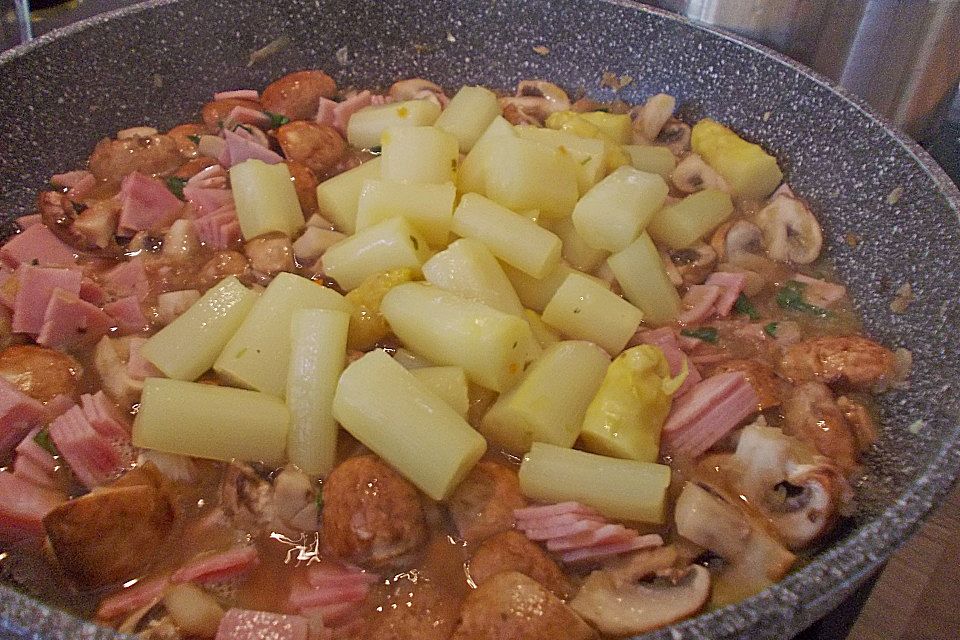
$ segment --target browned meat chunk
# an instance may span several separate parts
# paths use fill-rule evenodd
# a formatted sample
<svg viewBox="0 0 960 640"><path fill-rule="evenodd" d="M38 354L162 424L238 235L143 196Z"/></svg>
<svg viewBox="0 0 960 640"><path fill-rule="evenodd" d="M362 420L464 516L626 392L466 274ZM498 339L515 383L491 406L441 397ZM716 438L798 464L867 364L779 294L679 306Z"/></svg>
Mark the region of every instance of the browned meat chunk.
<svg viewBox="0 0 960 640"><path fill-rule="evenodd" d="M235 462L228 467L220 486L221 504L227 517L239 528L255 534L275 530L286 532L317 531L317 491L309 476L292 466L287 467L269 479L258 473L249 465Z"/></svg>
<svg viewBox="0 0 960 640"><path fill-rule="evenodd" d="M455 490L448 502L449 511L462 538L469 543L477 543L495 534L512 529L514 522L513 510L525 507L526 502L521 493L517 473L511 469L491 461L482 461L476 465L470 473Z"/></svg>
<svg viewBox="0 0 960 640"><path fill-rule="evenodd" d="M416 488L375 455L351 457L335 468L327 478L323 488L323 538L326 546L340 557L356 562L381 565L414 551L424 543L427 531L424 511Z"/></svg>
<svg viewBox="0 0 960 640"><path fill-rule="evenodd" d="M430 579L419 578L416 582L402 581L397 584L377 612L373 614L364 633L355 637L361 637L365 640L448 640L457 621L459 603L447 593L442 592Z"/></svg>
<svg viewBox="0 0 960 640"><path fill-rule="evenodd" d="M848 473L856 468L859 448L854 432L829 388L818 382L807 382L796 387L786 398L783 408L785 421L783 431L808 443L823 455L831 459L842 469Z"/></svg>
<svg viewBox="0 0 960 640"><path fill-rule="evenodd" d="M291 179L294 185L301 208L305 218L308 219L318 212L318 204L316 190L318 184L318 180L312 170L306 165L300 162L292 161L288 160L286 163L291 175Z"/></svg>
<svg viewBox="0 0 960 640"><path fill-rule="evenodd" d="M839 396L837 400L837 405L843 413L851 427L859 448L862 452L870 447L877 439L877 428L873 417L865 405L846 396Z"/></svg>
<svg viewBox="0 0 960 640"><path fill-rule="evenodd" d="M56 396L61 394L73 397L77 395L79 382L84 370L78 361L63 352L35 345L13 345L0 352L0 376L8 381L26 394L42 402L47 402Z"/></svg>
<svg viewBox="0 0 960 640"><path fill-rule="evenodd" d="M572 585L557 564L537 545L516 531L506 531L490 538L482 543L468 564L469 574L474 583L479 586L497 574L506 571L514 571L522 573L535 580L562 599L568 597L572 591Z"/></svg>
<svg viewBox="0 0 960 640"><path fill-rule="evenodd" d="M338 162L346 150L346 142L333 127L305 121L295 121L281 126L276 132L276 137L287 159L304 164L318 176L326 175Z"/></svg>
<svg viewBox="0 0 960 640"><path fill-rule="evenodd" d="M890 383L895 377L895 356L890 350L866 338L858 336L843 336L839 337L822 337L805 340L791 346L784 353L780 362L780 370L786 377L795 382L817 381L832 385L839 384L845 387L865 390Z"/></svg>
<svg viewBox="0 0 960 640"><path fill-rule="evenodd" d="M502 572L492 577L467 596L463 604L459 623L451 640L584 640L597 638L596 633L572 610L558 598L532 579L518 572Z"/></svg>
<svg viewBox="0 0 960 640"><path fill-rule="evenodd" d="M332 98L336 93L336 85L333 79L321 70L304 70L291 73L276 80L267 86L261 94L261 104L265 110L288 117L292 120L309 120L315 117L318 110L320 98Z"/></svg>
<svg viewBox="0 0 960 640"><path fill-rule="evenodd" d="M758 410L761 411L781 405L781 399L783 383L772 369L763 363L754 360L740 359L724 361L711 369L710 376L733 371L743 372L748 381L754 388L758 397Z"/></svg>
<svg viewBox="0 0 960 640"><path fill-rule="evenodd" d="M207 261L201 269L201 276L203 283L207 286L212 286L224 278L232 275L242 279L248 274L250 267L248 260L243 254L237 251L220 251Z"/></svg>
<svg viewBox="0 0 960 640"><path fill-rule="evenodd" d="M129 473L114 483L63 504L44 517L44 525L52 547L63 569L84 588L93 589L121 582L141 575L152 564L170 533L177 516L177 507L168 484L150 464Z"/></svg>
<svg viewBox="0 0 960 640"><path fill-rule="evenodd" d="M143 137L136 136L119 140L103 139L98 143L89 159L89 170L100 180L112 185L118 185L125 176L135 171L148 175L167 175L176 170L183 162L176 139L168 135L161 134Z"/></svg>

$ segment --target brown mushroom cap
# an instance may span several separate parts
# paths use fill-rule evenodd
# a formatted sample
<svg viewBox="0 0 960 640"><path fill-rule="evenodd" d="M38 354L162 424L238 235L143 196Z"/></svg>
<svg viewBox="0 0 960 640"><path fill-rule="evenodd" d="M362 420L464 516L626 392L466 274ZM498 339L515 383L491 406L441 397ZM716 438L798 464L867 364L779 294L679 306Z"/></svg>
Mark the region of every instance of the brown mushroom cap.
<svg viewBox="0 0 960 640"><path fill-rule="evenodd" d="M671 568L678 554L671 546L635 555L623 566L593 572L570 604L571 608L603 633L615 636L630 636L664 626L693 614L700 610L706 602L710 591L710 574L703 566L693 565L681 570Z"/></svg>
<svg viewBox="0 0 960 640"><path fill-rule="evenodd" d="M798 264L809 264L818 258L822 247L822 234L820 226L814 215L801 200L784 195L778 195L757 213L755 220L762 231L766 247L771 258L781 262L792 262Z"/></svg>
<svg viewBox="0 0 960 640"><path fill-rule="evenodd" d="M670 180L677 189L685 193L693 193L708 188L729 192L730 187L726 180L716 171L711 167L696 153L691 153L678 163L671 175Z"/></svg>

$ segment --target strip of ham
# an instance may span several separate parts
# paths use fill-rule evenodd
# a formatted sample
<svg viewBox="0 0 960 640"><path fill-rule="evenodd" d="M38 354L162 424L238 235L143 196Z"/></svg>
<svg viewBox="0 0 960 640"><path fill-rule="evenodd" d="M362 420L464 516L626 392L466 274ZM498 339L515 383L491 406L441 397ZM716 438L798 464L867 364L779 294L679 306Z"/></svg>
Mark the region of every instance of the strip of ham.
<svg viewBox="0 0 960 640"><path fill-rule="evenodd" d="M227 179L228 175L222 165L214 164L203 169L191 177L187 182L186 187L226 189L227 185Z"/></svg>
<svg viewBox="0 0 960 640"><path fill-rule="evenodd" d="M35 335L40 333L45 321L46 311L56 290L75 294L79 294L81 287L82 273L78 270L22 265L16 273L19 283L14 305L12 321L13 332Z"/></svg>
<svg viewBox="0 0 960 640"><path fill-rule="evenodd" d="M28 214L17 218L16 222L21 231L42 222L42 216L39 214Z"/></svg>
<svg viewBox="0 0 960 640"><path fill-rule="evenodd" d="M46 346L65 349L96 342L108 332L113 325L113 319L98 307L81 299L73 293L57 289L48 304L44 316L43 325L36 338L37 343Z"/></svg>
<svg viewBox="0 0 960 640"><path fill-rule="evenodd" d="M54 175L50 181L53 185L68 189L67 196L72 200L76 201L82 199L87 196L97 184L96 178L90 171L82 170L78 170Z"/></svg>
<svg viewBox="0 0 960 640"><path fill-rule="evenodd" d="M323 563L309 566L306 579L299 575L293 582L288 600L292 609L301 613L320 614L325 624L334 624L342 621L356 609L356 604L365 600L371 585L379 581L379 577L352 566L347 566L330 563ZM342 608L343 604L350 604L350 608Z"/></svg>
<svg viewBox="0 0 960 640"><path fill-rule="evenodd" d="M698 369L681 349L676 332L671 327L662 327L657 329L641 332L637 337L640 343L655 346L662 351L669 366L671 376L676 376L681 373L685 362L687 367L687 376L680 388L674 393L673 398L678 398L687 392L703 379Z"/></svg>
<svg viewBox="0 0 960 640"><path fill-rule="evenodd" d="M45 422L47 416L43 404L37 400L26 395L18 388L4 378L0 378L0 456L6 458L17 444L35 427Z"/></svg>
<svg viewBox="0 0 960 640"><path fill-rule="evenodd" d="M173 291L161 294L157 298L157 306L158 320L164 325L168 324L178 317L193 305L201 296L199 290L193 289Z"/></svg>
<svg viewBox="0 0 960 640"><path fill-rule="evenodd" d="M108 439L121 442L130 438L130 427L118 417L112 404L103 391L99 391L95 394L83 394L80 398L82 410L87 420L97 433Z"/></svg>
<svg viewBox="0 0 960 640"><path fill-rule="evenodd" d="M176 584L187 582L194 582L205 585L226 581L245 575L259 564L259 558L256 548L252 546L241 546L227 551L201 557L190 561L171 575L171 583Z"/></svg>
<svg viewBox="0 0 960 640"><path fill-rule="evenodd" d="M275 164L283 162L283 158L278 154L254 141L229 130L224 130L223 135L226 143L223 151L218 158L219 163L226 169L250 159L257 159L269 164Z"/></svg>
<svg viewBox="0 0 960 640"><path fill-rule="evenodd" d="M241 231L235 208L232 201L211 213L195 219L195 226L198 238L206 246L219 250L230 248L241 240Z"/></svg>
<svg viewBox="0 0 960 640"><path fill-rule="evenodd" d="M232 608L225 613L218 628L215 640L307 640L309 633L309 621L304 616Z"/></svg>
<svg viewBox="0 0 960 640"><path fill-rule="evenodd" d="M252 89L240 89L236 90L232 90L219 92L214 93L214 100L239 99L254 101L259 101L259 91Z"/></svg>
<svg viewBox="0 0 960 640"><path fill-rule="evenodd" d="M64 243L51 232L44 224L33 224L6 242L0 249L0 260L9 267L15 269L22 264L34 264L45 267L54 266L69 266L75 264L77 256L73 249Z"/></svg>
<svg viewBox="0 0 960 640"><path fill-rule="evenodd" d="M119 444L98 433L90 423L85 413L79 406L75 406L53 421L49 427L50 437L78 480L89 489L107 482L121 473L125 465L124 457Z"/></svg>
<svg viewBox="0 0 960 640"><path fill-rule="evenodd" d="M139 231L166 227L178 217L183 204L163 182L135 171L125 177L121 185L119 196L121 207L118 225L118 233L129 235Z"/></svg>
<svg viewBox="0 0 960 640"><path fill-rule="evenodd" d="M149 294L150 286L142 257L137 256L130 259L113 268L104 274L103 279L106 289L112 296L118 298L128 296L135 296L142 301Z"/></svg>
<svg viewBox="0 0 960 640"><path fill-rule="evenodd" d="M823 308L828 308L832 306L842 299L846 294L846 288L841 285L824 281L800 274L794 274L791 279L805 285L803 291L803 298L805 302Z"/></svg>
<svg viewBox="0 0 960 640"><path fill-rule="evenodd" d="M692 285L682 299L683 310L678 317L678 321L685 326L701 323L713 314L715 307L721 296L721 288L714 285Z"/></svg>
<svg viewBox="0 0 960 640"><path fill-rule="evenodd" d="M236 106L230 112L223 122L223 129L232 131L238 125L250 125L258 127L262 129L269 129L272 123L271 118L264 112L244 106Z"/></svg>
<svg viewBox="0 0 960 640"><path fill-rule="evenodd" d="M708 277L705 284L720 287L721 292L716 304L715 312L720 317L727 317L731 312L738 298L743 291L746 283L746 277L744 273L724 272L714 272Z"/></svg>
<svg viewBox="0 0 960 640"><path fill-rule="evenodd" d="M353 114L366 107L375 104L384 104L388 101L382 96L374 96L370 91L364 90L338 103L326 98L320 98L317 115L315 119L318 124L334 127L341 135L345 136L348 123Z"/></svg>
<svg viewBox="0 0 960 640"><path fill-rule="evenodd" d="M16 477L10 472L0 472L0 539L10 542L43 535L43 518L59 505L66 501L66 496L60 492L49 489Z"/></svg>
<svg viewBox="0 0 960 640"><path fill-rule="evenodd" d="M184 196L198 211L199 216L204 216L212 213L226 206L233 206L234 202L232 190L215 187L207 187L188 185L183 190Z"/></svg>
<svg viewBox="0 0 960 640"><path fill-rule="evenodd" d="M630 551L663 545L660 535L641 535L637 531L609 521L592 508L575 502L553 504L514 510L515 526L533 541L544 542L548 550L557 554L562 562L570 564L597 560Z"/></svg>
<svg viewBox="0 0 960 640"><path fill-rule="evenodd" d="M145 581L140 581L105 598L101 601L96 613L98 619L106 621L128 616L134 612L157 603L162 598L170 583L167 575Z"/></svg>
<svg viewBox="0 0 960 640"><path fill-rule="evenodd" d="M56 474L57 464L55 458L34 439L41 430L35 427L15 448L16 455L13 466L13 473L16 477L53 490L57 490L61 487Z"/></svg>
<svg viewBox="0 0 960 640"><path fill-rule="evenodd" d="M55 396L44 405L44 408L47 418L46 422L51 421L74 406L76 403L72 397L64 394L59 394Z"/></svg>
<svg viewBox="0 0 960 640"><path fill-rule="evenodd" d="M102 305L106 299L106 294L102 286L101 286L90 278L84 277L81 282L79 293L80 298L95 305Z"/></svg>
<svg viewBox="0 0 960 640"><path fill-rule="evenodd" d="M127 296L104 305L103 309L114 321L118 329L119 335L128 335L142 332L149 329L149 322L144 314L137 296Z"/></svg>
<svg viewBox="0 0 960 640"><path fill-rule="evenodd" d="M663 446L674 454L692 457L700 456L746 418L756 412L759 399L755 390L741 371L734 371L713 376L704 380L688 393L673 404L663 429L662 436Z"/></svg>

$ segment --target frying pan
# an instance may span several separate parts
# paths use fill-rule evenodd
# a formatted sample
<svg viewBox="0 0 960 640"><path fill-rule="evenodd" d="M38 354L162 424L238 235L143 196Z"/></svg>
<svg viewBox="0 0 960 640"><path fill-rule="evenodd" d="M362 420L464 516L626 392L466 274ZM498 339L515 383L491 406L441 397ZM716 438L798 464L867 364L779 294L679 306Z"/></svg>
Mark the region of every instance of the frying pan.
<svg viewBox="0 0 960 640"><path fill-rule="evenodd" d="M960 271L960 194L925 152L883 122L864 105L815 74L759 46L629 2L617 1L459 0L455 4L436 0L333 0L261 2L257 0L154 0L62 29L0 56L0 183L5 224L32 209L35 194L51 174L79 166L100 137L139 123L163 129L193 118L215 90L264 86L271 79L300 68L323 67L343 86L385 87L400 77L423 76L452 89L467 83L510 89L523 78L544 78L604 100L614 96L599 84L605 71L631 79L617 94L632 103L661 90L677 97L683 119L713 116L774 152L794 189L811 203L823 223L827 254L864 317L866 332L887 345L910 348L915 360L909 388L884 395L880 404L882 435L868 459L855 517L814 560L770 589L743 602L647 635L651 638L787 638L831 610L884 562L950 486L960 466L957 384L960 378L957 276ZM0 630L33 638L115 638L115 633L78 620L4 585L0 586ZM917 300L901 315L889 307L897 287L910 282ZM272 43L275 54L251 59L251 53Z"/></svg>

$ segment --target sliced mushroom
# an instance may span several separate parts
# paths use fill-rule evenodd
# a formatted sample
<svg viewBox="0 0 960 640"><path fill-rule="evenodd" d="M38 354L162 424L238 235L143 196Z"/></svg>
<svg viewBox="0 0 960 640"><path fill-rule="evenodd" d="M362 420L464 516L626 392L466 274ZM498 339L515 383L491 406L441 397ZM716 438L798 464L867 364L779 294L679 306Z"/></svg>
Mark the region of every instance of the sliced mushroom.
<svg viewBox="0 0 960 640"><path fill-rule="evenodd" d="M774 260L799 264L809 264L818 258L822 247L822 234L820 226L814 215L801 200L784 195L778 195L757 213L755 219L757 224L763 232L764 242L770 257Z"/></svg>
<svg viewBox="0 0 960 640"><path fill-rule="evenodd" d="M674 250L669 253L670 260L677 270L682 280L682 284L691 285L702 284L711 272L716 262L717 255L715 251L709 244L699 243L691 247Z"/></svg>
<svg viewBox="0 0 960 640"><path fill-rule="evenodd" d="M668 147L674 155L679 157L690 150L691 127L679 120L671 117L663 126L654 140L654 144Z"/></svg>
<svg viewBox="0 0 960 640"><path fill-rule="evenodd" d="M570 101L566 92L555 84L549 82L538 80L525 80L518 83L516 96L521 97L537 97L545 99L551 106L553 111L565 111L570 109Z"/></svg>
<svg viewBox="0 0 960 640"><path fill-rule="evenodd" d="M772 522L784 543L791 549L802 549L821 539L831 530L852 496L852 490L840 471L827 461L818 464L794 465L786 479L776 485L773 492L768 495L766 502Z"/></svg>
<svg viewBox="0 0 960 640"><path fill-rule="evenodd" d="M661 260L668 277L673 286L678 287L683 284L683 277L675 264L670 253L666 251L660 251ZM605 265L606 261L602 264Z"/></svg>
<svg viewBox="0 0 960 640"><path fill-rule="evenodd" d="M118 258L124 254L125 249L116 243L115 226L118 215L113 218L114 228L108 230L109 234L101 234L105 216L97 215L97 224L91 228L89 216L83 220L79 218L88 209L81 205L75 206L66 195L58 192L44 192L39 195L38 208L42 222L63 242L72 248L95 257L110 258ZM102 240L106 240L106 246L100 246Z"/></svg>
<svg viewBox="0 0 960 640"><path fill-rule="evenodd" d="M744 254L759 255L764 254L763 235L759 227L751 222L744 220L725 223L716 229L711 237L710 243L716 252L720 260L735 262L738 257Z"/></svg>
<svg viewBox="0 0 960 640"><path fill-rule="evenodd" d="M664 626L694 614L704 606L710 593L710 575L705 567L692 565L684 569L672 568L677 558L677 551L670 546L637 554L620 566L592 572L570 605L573 610L603 633L616 637L631 636Z"/></svg>
<svg viewBox="0 0 960 640"><path fill-rule="evenodd" d="M634 142L640 144L648 144L656 139L662 131L665 125L671 118L676 106L676 99L670 95L661 93L650 97L642 106L635 107L630 113L633 121L633 134Z"/></svg>
<svg viewBox="0 0 960 640"><path fill-rule="evenodd" d="M569 99L565 91L552 83L536 80L526 80L519 83L516 96L512 97L500 98L500 104L504 117L513 124L530 124L542 126L548 116L556 112L569 110L571 106Z"/></svg>
<svg viewBox="0 0 960 640"><path fill-rule="evenodd" d="M724 559L724 567L716 576L712 605L725 604L757 593L785 575L795 561L795 556L779 542L768 534L760 523L751 522L744 512L714 493L696 484L687 481L676 503L675 518L678 534Z"/></svg>
<svg viewBox="0 0 960 640"><path fill-rule="evenodd" d="M726 180L697 154L691 153L684 158L675 168L670 177L671 181L677 189L685 193L693 193L708 188L720 190L726 192L730 192L730 187Z"/></svg>
<svg viewBox="0 0 960 640"><path fill-rule="evenodd" d="M784 432L805 442L830 459L846 473L852 473L858 469L858 444L851 427L828 387L820 382L807 382L795 386L785 398L783 407L784 423Z"/></svg>
<svg viewBox="0 0 960 640"><path fill-rule="evenodd" d="M399 81L393 84L388 91L388 95L395 100L400 101L426 99L432 101L443 109L449 103L449 99L440 86L428 80L420 78L414 78Z"/></svg>

